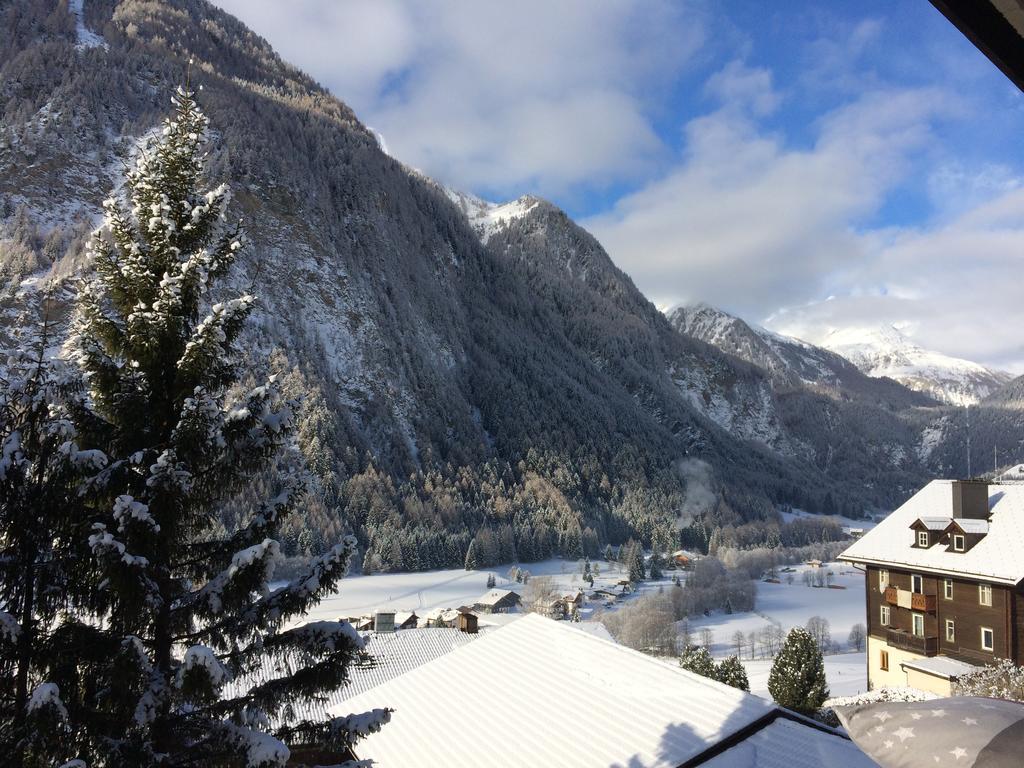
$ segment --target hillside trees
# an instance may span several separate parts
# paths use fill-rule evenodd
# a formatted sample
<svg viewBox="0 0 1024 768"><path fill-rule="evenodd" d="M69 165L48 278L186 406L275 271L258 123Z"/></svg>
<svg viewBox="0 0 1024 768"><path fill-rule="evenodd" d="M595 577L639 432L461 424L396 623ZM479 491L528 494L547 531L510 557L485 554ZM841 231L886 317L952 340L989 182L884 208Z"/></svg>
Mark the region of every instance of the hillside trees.
<svg viewBox="0 0 1024 768"><path fill-rule="evenodd" d="M293 441L298 402L284 398L275 376L255 386L242 386L235 342L257 300L249 294L233 295L222 285L244 245L239 227L224 224L228 188L202 189L208 123L190 92L178 91L174 117L143 148L125 180L124 198L107 200L105 224L90 243L96 277L81 290L68 351L82 373L90 398L73 415L83 445L103 452L103 467L84 484L94 584L79 608L94 617L88 663L79 665L80 678L60 693L67 710L78 725L78 756L91 765L169 766L235 762L265 768L287 762L290 744L319 744L343 754L354 740L388 720L386 709L358 717L295 720L288 703L332 690L345 683L347 667L363 654L361 637L345 622L315 622L284 630L285 622L305 612L345 574L357 542L349 536L311 560L304 574L272 591L269 585L281 555L281 525L304 504L308 476ZM225 699L224 684L287 657L278 675ZM250 505L236 505L236 525L223 526L220 511L255 486L270 491Z"/></svg>

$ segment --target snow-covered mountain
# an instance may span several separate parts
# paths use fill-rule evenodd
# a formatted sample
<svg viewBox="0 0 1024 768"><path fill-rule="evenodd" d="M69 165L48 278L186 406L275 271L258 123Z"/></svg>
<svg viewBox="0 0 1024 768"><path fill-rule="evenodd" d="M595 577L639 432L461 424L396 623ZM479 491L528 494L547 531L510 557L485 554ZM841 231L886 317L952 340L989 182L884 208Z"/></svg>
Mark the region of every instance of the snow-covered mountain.
<svg viewBox="0 0 1024 768"><path fill-rule="evenodd" d="M822 345L848 359L869 376L891 378L916 391L925 392L942 402L957 406L974 405L997 390L1013 378L1011 374L988 368L977 363L922 348L892 325L873 328L852 328L835 330L822 340Z"/></svg>
<svg viewBox="0 0 1024 768"><path fill-rule="evenodd" d="M261 302L246 345L268 355L308 398L308 439L339 484L373 467L382 486L437 469L486 479L486 487L510 487L509 466L554 484L536 498L571 499L579 523L626 538L637 510L669 509L680 486L677 461L694 458L711 465L722 496L738 514L763 514L779 501L814 510L829 496L851 511L901 501L932 473L917 450L934 402L891 381L867 377L832 353L728 319L682 315L671 322L644 297L593 237L555 206L532 196L499 205L441 187L382 151L380 141L345 104L287 63L237 20L202 0L95 0L71 4L61 17L51 0L19 0L0 32L0 81L8 85L0 111L0 342L26 311L37 309L42 276L63 281L60 303L72 296L71 279L86 269L83 241L137 141L161 121L192 57L192 76L219 140L210 169L234 189L233 213L244 218L253 256L239 265L238 285L254 288ZM957 460L955 423L928 432L944 469ZM378 518L419 506L405 500L394 509L382 502L366 503Z"/></svg>
<svg viewBox="0 0 1024 768"><path fill-rule="evenodd" d="M896 408L935 404L930 397L909 391L905 387L890 380L873 378L860 371L856 365L837 353L792 337L779 334L703 303L673 307L666 314L678 332L694 337L758 366L772 375L777 388L786 389L808 387L821 391L829 391L851 398L884 404Z"/></svg>
<svg viewBox="0 0 1024 768"><path fill-rule="evenodd" d="M445 187L444 191L452 201L465 215L470 225L485 245L492 235L512 222L526 215L542 201L537 197L526 195L507 203L491 203L471 194Z"/></svg>

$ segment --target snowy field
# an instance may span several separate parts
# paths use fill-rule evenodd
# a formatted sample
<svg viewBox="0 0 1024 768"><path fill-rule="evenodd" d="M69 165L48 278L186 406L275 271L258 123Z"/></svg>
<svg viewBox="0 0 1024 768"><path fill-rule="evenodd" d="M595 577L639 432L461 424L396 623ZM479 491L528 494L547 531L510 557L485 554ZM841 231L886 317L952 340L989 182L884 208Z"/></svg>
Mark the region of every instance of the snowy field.
<svg viewBox="0 0 1024 768"><path fill-rule="evenodd" d="M834 572L833 585L843 588L811 587L803 583L803 572L809 569L805 566L794 566L794 584L786 583L786 573L778 573L783 582L779 584L757 582L756 611L729 615L717 613L707 617L689 619L689 625L696 641L700 639L700 628L707 627L713 632L711 651L714 656L723 656L735 653L732 637L736 631L758 632L768 623L779 625L785 631L797 626L804 627L811 616L820 616L829 621L832 640L845 647L850 630L855 624L865 624L864 574L849 566L831 562L826 569Z"/></svg>
<svg viewBox="0 0 1024 768"><path fill-rule="evenodd" d="M831 696L852 696L866 691L866 656L864 652L829 655L823 659ZM771 698L768 689L768 679L772 664L772 659L755 659L753 660L744 660L752 693L767 698Z"/></svg>
<svg viewBox="0 0 1024 768"><path fill-rule="evenodd" d="M820 616L828 620L833 641L848 651L847 639L852 626L865 622L864 575L848 566L832 563L828 569L834 572L833 584L844 589L808 587L802 580L806 566L794 566L793 584L786 583L788 574L780 572L782 584L757 583L757 609L751 613L717 614L688 620L694 642L701 642L701 628L712 631L711 653L720 658L736 652L732 637L737 631L757 633L769 623L779 625L785 632L796 626L804 627L811 616ZM462 569L409 573L355 575L342 580L336 593L326 598L302 620L334 619L369 614L378 609L422 612L471 604L487 592L487 575L494 573L497 588L508 588L523 594L526 587L507 578L508 567L468 572ZM833 695L852 695L866 690L865 654L846 652L825 657L826 672ZM560 593L587 586L581 579L580 564L554 559L524 566L534 576L549 576ZM766 696L771 659L744 658L753 693ZM594 588L612 588L626 576L620 564L594 561L599 571ZM482 615L481 623L504 624L523 614ZM661 585L671 586L671 571L667 580L644 583L640 593L656 589ZM595 607L592 603L580 612L585 621Z"/></svg>
<svg viewBox="0 0 1024 768"><path fill-rule="evenodd" d="M877 520L873 518L869 519L856 519L838 515L832 515L824 516L798 509L794 509L790 511L779 512L784 522L789 523L796 519L807 518L820 520L825 516L836 521L845 529L861 529L865 531L869 530L877 525ZM888 512L880 515L880 519L884 519Z"/></svg>
<svg viewBox="0 0 1024 768"><path fill-rule="evenodd" d="M733 636L737 631L758 633L767 623L777 624L785 632L794 627L804 627L811 616L820 616L828 621L832 640L848 652L848 634L855 624L865 624L864 575L849 566L832 562L827 569L834 572L833 584L844 589L808 587L803 581L803 573L808 566L795 566L794 583L786 583L786 573L780 573L782 584L757 583L756 611L729 615L720 614L688 620L694 642L700 642L702 627L712 630L712 654L721 657L736 653ZM864 654L846 652L825 657L826 672L833 695L852 695L866 690L866 667ZM743 658L753 692L767 695L767 680L772 660Z"/></svg>
<svg viewBox="0 0 1024 768"><path fill-rule="evenodd" d="M369 576L355 575L342 580L336 593L326 598L301 621L329 619L369 614L379 609L422 613L437 608L456 608L462 605L470 605L489 591L486 582L489 574L494 574L497 588L511 589L522 595L528 586L507 579L509 567L475 571L456 569L409 573L375 574ZM579 564L556 559L521 566L533 576L549 576L558 590L566 592L589 586L582 581ZM620 564L593 561L600 573L595 579L594 588L611 587L626 576ZM503 617L484 616L481 620L501 622Z"/></svg>

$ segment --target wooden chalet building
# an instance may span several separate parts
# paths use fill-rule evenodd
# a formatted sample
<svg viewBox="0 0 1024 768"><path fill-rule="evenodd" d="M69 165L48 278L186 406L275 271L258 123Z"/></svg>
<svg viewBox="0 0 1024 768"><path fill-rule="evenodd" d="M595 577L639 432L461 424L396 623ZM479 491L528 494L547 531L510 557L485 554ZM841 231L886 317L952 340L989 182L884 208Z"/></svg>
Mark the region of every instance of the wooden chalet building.
<svg viewBox="0 0 1024 768"><path fill-rule="evenodd" d="M1024 485L991 485L984 481L934 480L846 550L839 558L865 571L868 685L870 689L907 685L947 696L955 679L977 667L1003 658L1024 664Z"/></svg>
<svg viewBox="0 0 1024 768"><path fill-rule="evenodd" d="M521 604L521 596L517 593L511 590L493 589L477 600L473 607L476 610L483 613L506 613L512 610Z"/></svg>

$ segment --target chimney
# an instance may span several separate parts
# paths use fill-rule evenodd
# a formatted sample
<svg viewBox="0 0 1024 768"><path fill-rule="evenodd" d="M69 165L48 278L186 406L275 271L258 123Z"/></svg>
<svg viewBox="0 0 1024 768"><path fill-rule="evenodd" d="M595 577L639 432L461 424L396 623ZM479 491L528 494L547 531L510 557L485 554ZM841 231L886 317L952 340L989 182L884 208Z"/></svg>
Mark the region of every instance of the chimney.
<svg viewBox="0 0 1024 768"><path fill-rule="evenodd" d="M988 520L990 514L988 488L988 482L979 480L954 480L952 485L953 519L969 519Z"/></svg>

